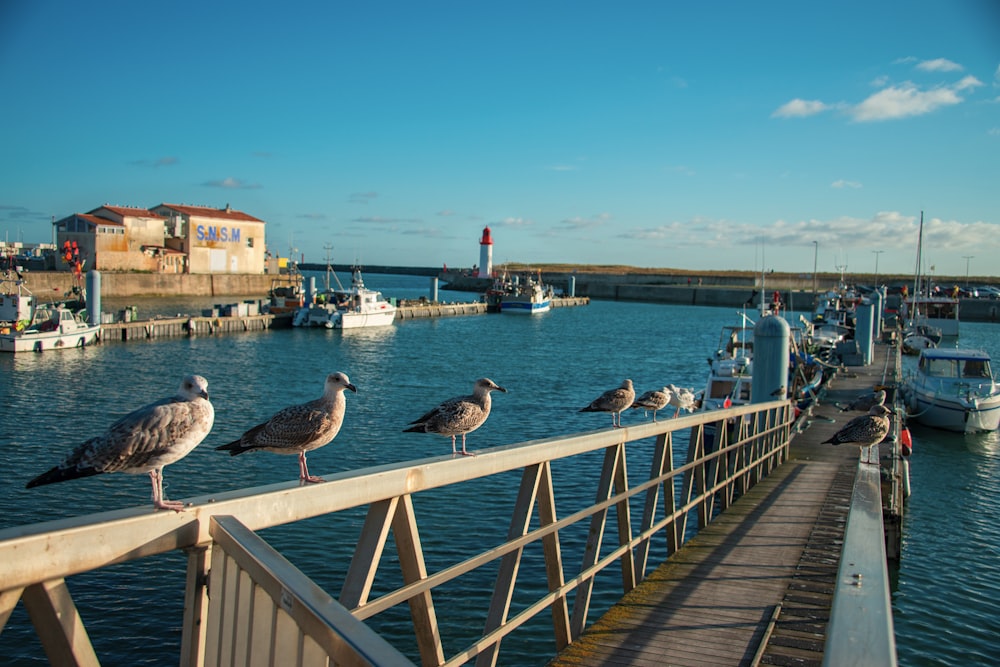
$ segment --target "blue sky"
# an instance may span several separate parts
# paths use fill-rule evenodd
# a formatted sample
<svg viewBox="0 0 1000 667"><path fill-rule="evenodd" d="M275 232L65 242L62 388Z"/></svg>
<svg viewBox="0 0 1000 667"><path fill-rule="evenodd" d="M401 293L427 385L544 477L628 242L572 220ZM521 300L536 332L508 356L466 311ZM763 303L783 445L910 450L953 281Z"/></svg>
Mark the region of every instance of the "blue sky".
<svg viewBox="0 0 1000 667"><path fill-rule="evenodd" d="M1000 276L1000 4L992 0L915 0L909 3L837 2L435 2L69 2L0 0L0 239L50 241L51 220L107 203L151 207L162 202L234 207L267 221L267 246L283 256L293 247L309 261L323 261L328 244L337 263L470 266L478 261L482 227L493 228L495 261L811 272L815 255L820 271L879 272L913 273L919 212L925 215L925 268L944 274Z"/></svg>

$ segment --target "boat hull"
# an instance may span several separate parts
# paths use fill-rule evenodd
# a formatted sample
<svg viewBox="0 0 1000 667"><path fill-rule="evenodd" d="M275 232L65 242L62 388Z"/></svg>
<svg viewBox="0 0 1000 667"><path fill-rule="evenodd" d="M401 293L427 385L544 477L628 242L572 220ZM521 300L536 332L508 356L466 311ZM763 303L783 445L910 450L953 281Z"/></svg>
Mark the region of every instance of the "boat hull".
<svg viewBox="0 0 1000 667"><path fill-rule="evenodd" d="M521 300L505 298L500 305L500 313L530 315L541 314L547 312L551 309L551 299L540 301Z"/></svg>
<svg viewBox="0 0 1000 667"><path fill-rule="evenodd" d="M337 320L334 324L334 328L346 329L351 329L371 327L388 326L393 325L397 310L393 307L388 307L382 310L371 312L342 312Z"/></svg>
<svg viewBox="0 0 1000 667"><path fill-rule="evenodd" d="M39 352L54 349L62 349L87 346L93 344L98 340L100 329L99 325L95 325L69 331L52 331L48 332L28 331L0 335L0 352L16 353L21 352Z"/></svg>
<svg viewBox="0 0 1000 667"><path fill-rule="evenodd" d="M916 392L912 400L914 410L912 417L915 421L925 426L961 433L970 433L994 431L1000 427L1000 394L971 402L963 400L946 399L932 394Z"/></svg>

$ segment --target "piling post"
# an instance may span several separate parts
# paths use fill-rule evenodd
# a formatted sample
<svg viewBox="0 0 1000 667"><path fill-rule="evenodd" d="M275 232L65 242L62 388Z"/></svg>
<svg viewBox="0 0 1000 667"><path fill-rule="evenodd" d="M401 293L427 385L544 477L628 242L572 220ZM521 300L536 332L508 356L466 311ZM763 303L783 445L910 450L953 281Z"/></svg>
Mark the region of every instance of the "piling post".
<svg viewBox="0 0 1000 667"><path fill-rule="evenodd" d="M88 317L88 324L92 325L97 325L101 324L101 275L95 268L87 273L86 286L86 302Z"/></svg>

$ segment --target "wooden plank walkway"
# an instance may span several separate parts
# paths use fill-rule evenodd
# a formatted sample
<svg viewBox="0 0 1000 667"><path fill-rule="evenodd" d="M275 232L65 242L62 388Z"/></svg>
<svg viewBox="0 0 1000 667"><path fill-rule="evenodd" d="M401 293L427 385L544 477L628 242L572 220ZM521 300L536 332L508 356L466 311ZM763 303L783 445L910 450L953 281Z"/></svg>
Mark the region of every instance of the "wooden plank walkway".
<svg viewBox="0 0 1000 667"><path fill-rule="evenodd" d="M857 447L820 444L858 412L841 412L835 403L845 403L884 381L883 371L896 355L888 346L876 345L875 362L867 367L849 367L832 380L822 404L815 409L811 425L792 441L790 459L730 507L651 574L549 664L553 667L587 665L620 666L793 664L820 665L840 549L859 451Z"/></svg>

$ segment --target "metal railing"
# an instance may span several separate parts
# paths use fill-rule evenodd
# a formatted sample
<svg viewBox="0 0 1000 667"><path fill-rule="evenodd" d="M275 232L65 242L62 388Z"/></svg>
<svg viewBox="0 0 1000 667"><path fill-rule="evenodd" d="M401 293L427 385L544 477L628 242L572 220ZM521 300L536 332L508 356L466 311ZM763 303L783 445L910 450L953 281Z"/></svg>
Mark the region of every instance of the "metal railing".
<svg viewBox="0 0 1000 667"><path fill-rule="evenodd" d="M556 648L563 648L585 629L599 573L617 566L623 594L635 587L652 567L651 546L665 547L664 558L787 458L794 411L788 402L771 402L606 430L485 449L473 457L437 457L326 476L327 483L304 486L284 483L189 499L190 508L181 514L133 508L0 531L0 631L18 600L23 600L50 661L56 664L99 664L64 578L119 563L180 549L187 553L181 665L231 664L263 641L271 664L286 664L289 641L300 664L398 664L401 654L367 629L367 620L407 604L419 660L423 665L495 664L503 640L537 615L550 613ZM413 497L431 490L514 471L522 474L505 542L481 545L479 553L454 557L438 540L434 561L453 559L448 566L429 572ZM268 547L253 531L354 508L368 508L338 600L334 601ZM483 602L486 621L479 638L446 656L435 604L447 600L443 587L485 567L496 568L495 583ZM553 466L573 465L573 457L604 453L599 473L586 478L573 467L573 486L594 485L594 502L557 517L561 487L554 483ZM534 582L535 598L511 611L525 548L541 548L545 582ZM574 526L586 530L580 566L567 565L560 537ZM391 534L403 583L382 593L388 578L379 568ZM649 476L628 474L627 453L648 450L653 440ZM239 622L258 617L273 630L263 634L241 630ZM674 439L689 438L685 463L674 463ZM606 527L613 515L615 527L605 545Z"/></svg>

